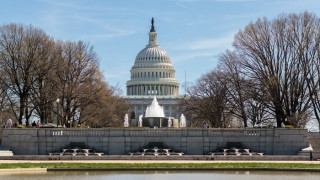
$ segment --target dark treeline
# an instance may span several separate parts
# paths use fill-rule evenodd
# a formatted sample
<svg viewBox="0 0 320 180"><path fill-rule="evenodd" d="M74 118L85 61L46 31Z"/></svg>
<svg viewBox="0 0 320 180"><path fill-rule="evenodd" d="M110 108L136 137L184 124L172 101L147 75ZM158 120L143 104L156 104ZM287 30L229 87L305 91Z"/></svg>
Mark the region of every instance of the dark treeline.
<svg viewBox="0 0 320 180"><path fill-rule="evenodd" d="M267 123L278 126L284 125L291 125L295 127L304 127L310 118L316 118L320 124L320 19L315 15L309 12L305 12L300 14L283 14L272 20L265 18L259 19L255 22L250 23L236 34L233 43L233 50L228 50L219 57L219 65L209 73L205 74L192 86L188 88L188 97L184 102L187 108L187 112L192 115L193 125L199 125L199 123L207 122L213 127L231 127L240 126L244 127L251 126L255 123Z"/></svg>
<svg viewBox="0 0 320 180"><path fill-rule="evenodd" d="M121 124L125 113L129 107L117 95L117 89L109 86L104 80L98 64L98 58L92 46L81 41L76 42L70 41L57 41L46 34L43 30L34 27L14 24L0 25L0 117L4 123L6 119L10 118L21 122L23 115L28 120L34 119L39 120L43 123L52 122L56 122L57 114L61 124L68 124L76 121L94 127L116 126Z"/></svg>

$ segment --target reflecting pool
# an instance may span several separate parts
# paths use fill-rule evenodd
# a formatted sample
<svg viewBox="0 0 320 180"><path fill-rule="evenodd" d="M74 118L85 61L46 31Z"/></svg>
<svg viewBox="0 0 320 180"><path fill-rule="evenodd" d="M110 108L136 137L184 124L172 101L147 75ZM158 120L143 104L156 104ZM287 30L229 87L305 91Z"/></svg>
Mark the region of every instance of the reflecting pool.
<svg viewBox="0 0 320 180"><path fill-rule="evenodd" d="M19 179L28 180L61 180L65 179L70 180L97 180L101 179L106 180L171 180L208 180L212 179L217 180L306 180L320 180L320 172L311 172L269 171L198 171L194 172L190 171L71 171L69 172L65 171L57 172L34 172L20 173L4 172L0 173L0 180L15 180Z"/></svg>

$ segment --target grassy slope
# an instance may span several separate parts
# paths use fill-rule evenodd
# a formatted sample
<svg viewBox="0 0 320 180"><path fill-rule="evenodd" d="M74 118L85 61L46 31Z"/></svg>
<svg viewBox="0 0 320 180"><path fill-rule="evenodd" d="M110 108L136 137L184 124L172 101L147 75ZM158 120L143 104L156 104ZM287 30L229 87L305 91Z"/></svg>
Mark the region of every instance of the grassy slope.
<svg viewBox="0 0 320 180"><path fill-rule="evenodd" d="M0 164L0 169L17 168L302 168L300 169L308 168L312 169L317 168L315 169L320 169L320 164L316 164L294 163L239 163L194 163L196 164L190 163L144 163L146 164L140 163L62 163L57 163L4 163Z"/></svg>

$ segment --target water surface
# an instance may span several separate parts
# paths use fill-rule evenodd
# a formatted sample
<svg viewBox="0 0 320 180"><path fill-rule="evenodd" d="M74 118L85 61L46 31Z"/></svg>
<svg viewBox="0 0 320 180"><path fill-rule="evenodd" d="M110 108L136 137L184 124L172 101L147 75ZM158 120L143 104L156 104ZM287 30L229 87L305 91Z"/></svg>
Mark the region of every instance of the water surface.
<svg viewBox="0 0 320 180"><path fill-rule="evenodd" d="M19 173L0 173L0 180L17 180L21 179L26 180L64 180L62 179L71 180L128 180L211 180L209 179L216 180L306 180L320 180L320 173L312 172L286 172L278 171L274 172L266 171L199 171L195 172L185 171L69 171L71 172L65 171L60 172L56 172L45 172L41 173L37 172Z"/></svg>

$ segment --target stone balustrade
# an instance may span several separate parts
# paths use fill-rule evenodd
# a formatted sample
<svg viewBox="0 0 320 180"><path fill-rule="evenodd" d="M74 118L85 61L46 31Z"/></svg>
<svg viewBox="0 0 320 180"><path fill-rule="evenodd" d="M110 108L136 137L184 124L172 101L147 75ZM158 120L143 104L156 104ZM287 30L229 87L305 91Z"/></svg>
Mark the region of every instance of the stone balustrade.
<svg viewBox="0 0 320 180"><path fill-rule="evenodd" d="M87 129L67 129L60 128L20 129L15 128L11 129L3 129L2 145L11 148L16 155L47 155L51 152L56 151L69 145L73 142L80 142L92 148L110 155L121 155L133 152L144 147L150 142L160 142L169 147L190 155L200 155L215 151L218 148L223 148L229 142L239 142L245 147L257 152L262 152L267 155L295 155L303 148L309 145L307 130L301 129L287 129L245 128L247 129L239 128L217 129L211 128L207 129L199 128L160 128L156 129L148 128L107 128L95 129L91 128Z"/></svg>

